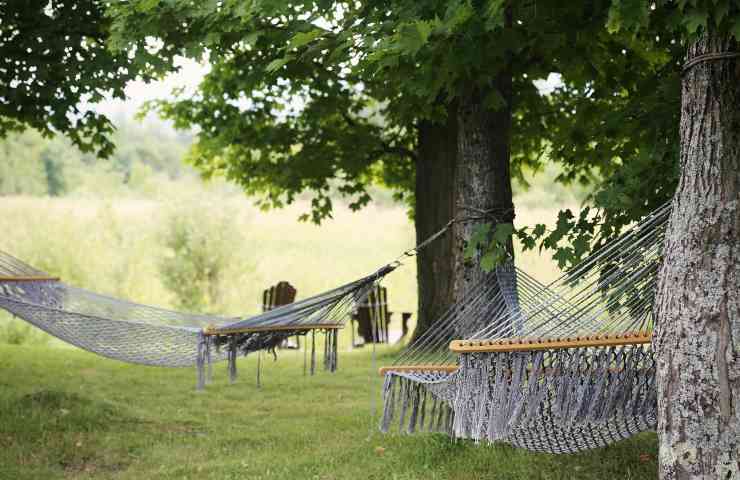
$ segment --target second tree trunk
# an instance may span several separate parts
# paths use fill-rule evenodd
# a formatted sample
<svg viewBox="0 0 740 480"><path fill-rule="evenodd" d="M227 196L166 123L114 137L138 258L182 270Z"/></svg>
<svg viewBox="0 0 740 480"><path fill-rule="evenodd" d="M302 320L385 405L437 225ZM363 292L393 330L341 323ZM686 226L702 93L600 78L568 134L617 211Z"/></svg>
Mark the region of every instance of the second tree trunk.
<svg viewBox="0 0 740 480"><path fill-rule="evenodd" d="M484 100L489 98L490 92L472 86L459 100L457 120L457 158L455 195L459 221L454 226L454 256L455 260L453 286L456 300L460 299L474 291L486 274L481 270L478 258L464 259L464 252L473 231L481 223L490 223L494 230L497 224L513 222L514 215L510 171L511 101L511 76L506 74L500 74L496 83L496 89L507 104L495 110L487 107ZM480 321L471 316L468 321L457 327L457 335L465 338L484 326Z"/></svg>

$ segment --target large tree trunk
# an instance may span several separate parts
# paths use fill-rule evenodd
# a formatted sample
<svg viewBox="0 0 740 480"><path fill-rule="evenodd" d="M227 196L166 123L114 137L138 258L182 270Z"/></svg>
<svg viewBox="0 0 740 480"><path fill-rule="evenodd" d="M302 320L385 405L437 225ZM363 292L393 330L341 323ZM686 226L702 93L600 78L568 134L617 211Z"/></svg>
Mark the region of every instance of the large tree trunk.
<svg viewBox="0 0 740 480"><path fill-rule="evenodd" d="M460 299L473 290L483 278L484 274L479 265L478 259L468 260L464 259L464 250L474 229L482 223L491 223L493 227L500 223L511 223L514 217L510 171L511 89L511 75L502 72L497 79L496 88L508 104L495 111L486 108L483 101L488 92L472 87L460 97L458 109L458 148L455 195L459 216L468 219L454 224L454 290L456 299ZM457 326L457 335L467 337L484 325L472 315L465 323Z"/></svg>
<svg viewBox="0 0 740 480"><path fill-rule="evenodd" d="M683 77L680 133L681 139L681 176L666 237L665 258L660 274L656 302L657 328L653 343L657 355L660 474L661 479L713 478L738 478L740 455L740 59L715 59L695 64ZM687 56L689 61L703 54L739 50L735 41L709 33L690 45Z"/></svg>
<svg viewBox="0 0 740 480"><path fill-rule="evenodd" d="M415 194L415 221L417 245L438 231L455 216L454 189L455 162L457 146L456 115L455 105L451 105L448 109L447 119L444 123L421 122L418 128L418 139ZM448 234L439 238L420 251L417 258L418 298L418 316L414 339L421 335L449 308L453 301L452 277L453 273L452 236Z"/></svg>

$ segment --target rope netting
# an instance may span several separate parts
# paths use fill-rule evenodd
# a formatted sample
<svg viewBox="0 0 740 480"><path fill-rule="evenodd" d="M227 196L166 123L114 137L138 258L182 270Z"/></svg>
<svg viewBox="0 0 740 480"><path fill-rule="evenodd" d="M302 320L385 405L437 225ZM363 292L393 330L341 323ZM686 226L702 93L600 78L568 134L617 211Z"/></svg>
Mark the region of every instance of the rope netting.
<svg viewBox="0 0 740 480"><path fill-rule="evenodd" d="M4 252L0 252L0 307L63 341L108 358L139 364L169 367L198 366L200 371L212 362L230 358L234 361L237 353L246 354L261 350L273 350L285 338L317 331L325 332L325 366L332 371L336 366L336 330L346 322L349 313L364 300L369 291L396 267L385 266L372 274L324 293L247 318L232 318L184 313L135 303L70 286Z"/></svg>
<svg viewBox="0 0 740 480"><path fill-rule="evenodd" d="M605 445L655 426L655 363L648 339L653 326L652 307L661 255L662 242L671 206L665 205L546 287L511 264L499 266L455 304L390 366L385 368L384 409L380 430L387 431L397 424L401 431L440 430L458 438L507 442L528 449L562 454ZM451 336L481 322L486 325L455 342L450 346Z"/></svg>

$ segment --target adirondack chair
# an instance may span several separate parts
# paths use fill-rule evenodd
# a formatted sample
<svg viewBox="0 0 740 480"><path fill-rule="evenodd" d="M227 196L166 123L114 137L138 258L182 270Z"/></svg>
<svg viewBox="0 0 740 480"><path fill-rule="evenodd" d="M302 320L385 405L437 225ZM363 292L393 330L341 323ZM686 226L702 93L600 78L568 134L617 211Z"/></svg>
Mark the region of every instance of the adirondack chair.
<svg viewBox="0 0 740 480"><path fill-rule="evenodd" d="M376 286L369 294L365 302L360 305L351 317L351 326L352 342L353 346L360 346L366 343L389 343L389 332L388 328L393 314L388 308L388 297L386 287ZM402 334L401 338L404 338L408 332L408 322L412 314L408 312L402 312ZM355 338L355 327L357 332L363 343L356 343Z"/></svg>
<svg viewBox="0 0 740 480"><path fill-rule="evenodd" d="M294 302L296 297L297 291L288 281L280 281L275 285L263 291L263 312L271 310L277 307L289 304ZM298 336L294 343L286 340L280 345L281 348L296 349L300 348L300 341Z"/></svg>

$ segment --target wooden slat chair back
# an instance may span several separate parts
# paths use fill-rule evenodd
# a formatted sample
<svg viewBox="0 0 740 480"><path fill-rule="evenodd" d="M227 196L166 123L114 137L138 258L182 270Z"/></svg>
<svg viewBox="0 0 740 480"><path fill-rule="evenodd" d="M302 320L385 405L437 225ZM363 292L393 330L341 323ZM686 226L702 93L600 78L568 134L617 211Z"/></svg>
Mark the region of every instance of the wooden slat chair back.
<svg viewBox="0 0 740 480"><path fill-rule="evenodd" d="M296 297L297 291L288 281L280 281L275 285L263 291L263 312L271 310L277 307L289 304L294 302Z"/></svg>
<svg viewBox="0 0 740 480"><path fill-rule="evenodd" d="M375 286L369 294L365 302L360 305L352 317L352 338L353 345L357 346L354 336L356 323L358 334L363 343L389 343L389 326L393 313L389 309L387 287ZM408 321L412 314L407 312L402 312L403 327L402 338L408 332Z"/></svg>
<svg viewBox="0 0 740 480"><path fill-rule="evenodd" d="M287 281L280 281L275 285L263 291L263 313L281 306L289 304L294 302L298 291ZM285 348L296 349L300 347L300 340L297 336L295 342L291 342L288 340L283 341L280 348Z"/></svg>

